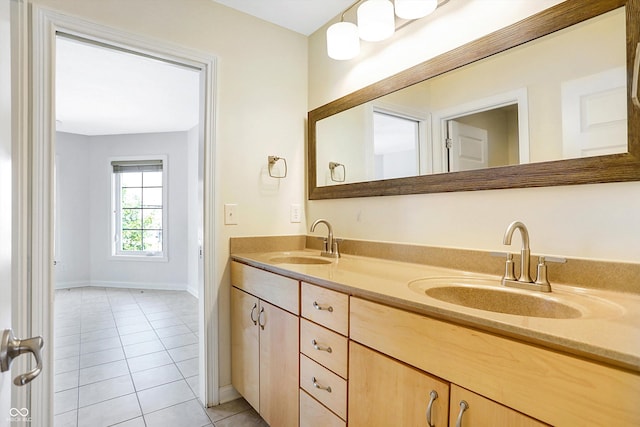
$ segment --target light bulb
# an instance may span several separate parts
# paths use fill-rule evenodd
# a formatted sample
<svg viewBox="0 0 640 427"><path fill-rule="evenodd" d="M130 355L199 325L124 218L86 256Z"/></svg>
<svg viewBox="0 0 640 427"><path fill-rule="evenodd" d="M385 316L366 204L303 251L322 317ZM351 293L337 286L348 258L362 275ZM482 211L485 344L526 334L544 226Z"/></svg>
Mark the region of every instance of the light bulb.
<svg viewBox="0 0 640 427"><path fill-rule="evenodd" d="M367 0L357 8L357 18L359 34L361 39L367 41L380 41L391 37L395 31L395 21L393 4L388 0Z"/></svg>
<svg viewBox="0 0 640 427"><path fill-rule="evenodd" d="M401 18L410 20L422 18L435 11L438 5L438 0L395 0L395 14Z"/></svg>

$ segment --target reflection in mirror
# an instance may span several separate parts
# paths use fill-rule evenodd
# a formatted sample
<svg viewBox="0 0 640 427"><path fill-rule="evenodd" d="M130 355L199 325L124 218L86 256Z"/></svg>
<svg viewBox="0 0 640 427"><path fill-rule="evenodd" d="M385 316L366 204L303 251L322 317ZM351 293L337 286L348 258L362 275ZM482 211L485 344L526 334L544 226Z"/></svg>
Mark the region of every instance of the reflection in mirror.
<svg viewBox="0 0 640 427"><path fill-rule="evenodd" d="M622 7L541 38L322 119L316 122L316 186L321 186L522 164L627 152L627 102L625 8ZM344 164L344 182L339 183L331 179L329 161Z"/></svg>

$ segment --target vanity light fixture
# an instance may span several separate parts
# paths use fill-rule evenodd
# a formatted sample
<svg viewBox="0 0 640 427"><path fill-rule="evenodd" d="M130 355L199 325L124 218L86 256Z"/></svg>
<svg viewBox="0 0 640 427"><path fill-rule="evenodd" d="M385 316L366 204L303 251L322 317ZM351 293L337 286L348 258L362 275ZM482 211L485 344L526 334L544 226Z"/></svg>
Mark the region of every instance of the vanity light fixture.
<svg viewBox="0 0 640 427"><path fill-rule="evenodd" d="M400 18L412 20L421 18L426 16L433 12L438 7L438 0L395 0L395 14Z"/></svg>
<svg viewBox="0 0 640 427"><path fill-rule="evenodd" d="M394 0L394 4L389 0L358 0L342 13L340 21L330 26L326 31L327 53L330 58L338 60L348 60L357 56L360 51L360 40L373 42L384 40L392 36L397 28L395 17L410 21L424 17L431 13L440 5L450 0ZM357 25L345 20L345 14L359 3L360 5L357 10ZM400 27L407 24L403 23Z"/></svg>
<svg viewBox="0 0 640 427"><path fill-rule="evenodd" d="M384 40L392 36L395 31L395 27L394 6L390 0L367 0L359 6L357 10L357 23L359 35L362 40L375 42Z"/></svg>

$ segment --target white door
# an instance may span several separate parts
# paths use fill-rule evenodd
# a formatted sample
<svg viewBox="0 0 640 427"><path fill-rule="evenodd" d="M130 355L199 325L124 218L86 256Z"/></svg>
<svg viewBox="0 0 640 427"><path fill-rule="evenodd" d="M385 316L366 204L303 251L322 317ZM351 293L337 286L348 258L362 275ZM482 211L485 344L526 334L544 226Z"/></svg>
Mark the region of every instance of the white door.
<svg viewBox="0 0 640 427"><path fill-rule="evenodd" d="M488 168L488 134L487 130L475 127L458 122L454 120L447 121L448 133L447 143L449 162L449 171L451 172Z"/></svg>
<svg viewBox="0 0 640 427"><path fill-rule="evenodd" d="M0 339L4 330L11 328L12 315L11 310L11 213L12 200L11 189L11 107L10 48L10 1L0 1L0 8L0 79ZM11 389L12 383L11 372L0 373L0 426L6 426L10 425L11 397Z"/></svg>
<svg viewBox="0 0 640 427"><path fill-rule="evenodd" d="M563 158L575 158L622 153L627 153L627 110L626 69L621 67L562 83L562 90Z"/></svg>

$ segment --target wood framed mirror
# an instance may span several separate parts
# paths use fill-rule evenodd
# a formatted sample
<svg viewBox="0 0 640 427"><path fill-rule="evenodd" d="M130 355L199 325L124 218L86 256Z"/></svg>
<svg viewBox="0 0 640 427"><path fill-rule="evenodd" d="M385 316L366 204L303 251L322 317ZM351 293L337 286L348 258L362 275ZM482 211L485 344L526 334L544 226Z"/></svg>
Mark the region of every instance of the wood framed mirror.
<svg viewBox="0 0 640 427"><path fill-rule="evenodd" d="M308 188L310 200L393 195L567 185L630 181L640 180L640 103L638 99L638 75L640 48L640 0L599 0L587 2L580 0L568 0L530 17L331 102L308 113ZM324 161L318 150L318 122L414 85L440 77L453 70L457 71L470 64L477 64L505 52L593 19L618 10L625 25L624 36L626 57L623 61L621 77L626 85L626 109L627 149L619 153L557 160L546 160L469 170L444 172L436 168L428 174L395 178L341 183L350 169L337 159L329 159L334 166L330 172L335 185L321 185L322 174L330 174L317 165L318 160ZM432 122L431 126L435 128L440 125Z"/></svg>

